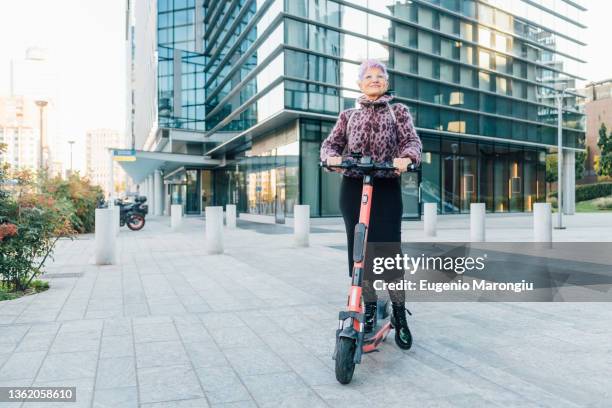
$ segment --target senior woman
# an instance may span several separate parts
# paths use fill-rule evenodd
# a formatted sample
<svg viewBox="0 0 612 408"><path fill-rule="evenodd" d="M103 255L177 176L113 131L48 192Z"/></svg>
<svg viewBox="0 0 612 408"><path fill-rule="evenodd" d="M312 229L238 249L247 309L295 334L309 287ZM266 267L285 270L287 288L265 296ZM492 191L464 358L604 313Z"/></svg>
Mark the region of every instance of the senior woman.
<svg viewBox="0 0 612 408"><path fill-rule="evenodd" d="M346 110L341 113L332 131L322 144L320 158L329 165L341 164L344 156L353 153L359 153L364 156L370 156L374 162L393 162L396 172L375 174L373 184L374 188L368 235L368 242L401 243L401 234L402 202L400 176L411 163L420 164L422 145L416 133L411 116L407 107L400 103L390 104L394 96L387 93L388 87L388 74L385 64L375 60L366 60L360 65L358 83L362 94L358 99L360 108ZM340 193L340 206L345 225L348 244L349 274L352 274L354 230L359 218L362 188L362 176L358 170L343 171ZM376 296L366 268L363 290L365 302L365 332L371 331L376 323ZM401 331L401 336L407 328L404 291L390 292L394 317Z"/></svg>

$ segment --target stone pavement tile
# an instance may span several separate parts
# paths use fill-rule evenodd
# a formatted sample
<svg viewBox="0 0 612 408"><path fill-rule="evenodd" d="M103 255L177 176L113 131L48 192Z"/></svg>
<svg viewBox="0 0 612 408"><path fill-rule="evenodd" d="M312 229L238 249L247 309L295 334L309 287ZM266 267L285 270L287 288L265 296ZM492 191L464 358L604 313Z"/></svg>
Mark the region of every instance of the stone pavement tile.
<svg viewBox="0 0 612 408"><path fill-rule="evenodd" d="M55 338L50 351L53 354L58 353L82 351L96 351L99 349L101 336L101 330L74 331L66 332L60 329L60 331Z"/></svg>
<svg viewBox="0 0 612 408"><path fill-rule="evenodd" d="M140 400L141 403L146 403L170 401L185 399L203 398L204 396L195 373L191 367L187 365L180 365L176 366L152 367L137 370L138 381Z"/></svg>
<svg viewBox="0 0 612 408"><path fill-rule="evenodd" d="M101 332L104 324L103 320L80 320L67 322L62 323L60 330L60 334L71 332L94 331Z"/></svg>
<svg viewBox="0 0 612 408"><path fill-rule="evenodd" d="M238 377L231 367L209 367L196 369L196 372L204 390L207 398L212 404L217 403L233 402L238 401L251 400L250 396Z"/></svg>
<svg viewBox="0 0 612 408"><path fill-rule="evenodd" d="M111 319L124 317L123 309L112 309L114 310L92 311L88 311L85 315L85 319Z"/></svg>
<svg viewBox="0 0 612 408"><path fill-rule="evenodd" d="M291 368L295 372L310 386L332 384L337 384L334 371L332 370L319 359L309 354L295 353L297 354L286 354L281 357Z"/></svg>
<svg viewBox="0 0 612 408"><path fill-rule="evenodd" d="M136 343L136 360L138 368L143 368L163 366L184 364L185 365L189 364L189 360L186 352L181 342L179 341L172 341L164 342Z"/></svg>
<svg viewBox="0 0 612 408"><path fill-rule="evenodd" d="M129 386L131 387L126 387L103 389L99 389L96 387L93 400L93 408L131 408L138 407L138 398L136 386Z"/></svg>
<svg viewBox="0 0 612 408"><path fill-rule="evenodd" d="M182 304L178 303L179 304L150 304L149 308L151 315L157 315L155 316L164 315L169 315L169 316L185 314L186 310Z"/></svg>
<svg viewBox="0 0 612 408"><path fill-rule="evenodd" d="M209 313L203 313L199 315L199 316L203 323L209 330L213 331L217 329L224 328L240 327L245 325L243 321L239 317L236 313L228 312L227 313L221 312L211 312Z"/></svg>
<svg viewBox="0 0 612 408"><path fill-rule="evenodd" d="M162 323L172 323L173 319L169 316L148 316L146 317L142 317L132 318L132 323L134 327L139 326L155 325Z"/></svg>
<svg viewBox="0 0 612 408"><path fill-rule="evenodd" d="M136 386L136 369L133 357L124 357L118 358L104 359L100 360L97 368L96 389L115 388L127 387L132 386Z"/></svg>
<svg viewBox="0 0 612 408"><path fill-rule="evenodd" d="M315 406L326 406L322 399L310 388L293 372L268 374L243 377L243 381L258 405L263 407L298 406L310 407Z"/></svg>
<svg viewBox="0 0 612 408"><path fill-rule="evenodd" d="M47 351L51 346L54 340L56 335L55 331L40 332L36 332L30 331L19 344L15 350L16 352L37 351Z"/></svg>
<svg viewBox="0 0 612 408"><path fill-rule="evenodd" d="M221 348L244 347L262 347L264 346L263 342L259 339L253 331L247 327L224 327L211 330L211 334L217 343Z"/></svg>
<svg viewBox="0 0 612 408"><path fill-rule="evenodd" d="M178 331L182 341L185 343L198 342L208 342L213 343L214 341L209 332L199 320L195 322L189 322L184 320L180 320L175 318L175 325ZM192 314L187 316L193 316Z"/></svg>
<svg viewBox="0 0 612 408"><path fill-rule="evenodd" d="M146 303L131 303L129 304L125 304L123 308L123 313L125 317L145 317L150 315L149 308Z"/></svg>
<svg viewBox="0 0 612 408"><path fill-rule="evenodd" d="M185 309L190 313L197 313L212 312L212 308L206 303L202 302L200 303L189 303L185 304Z"/></svg>
<svg viewBox="0 0 612 408"><path fill-rule="evenodd" d="M83 351L70 353L52 354L48 355L43 364L35 381L53 381L78 379L95 377L96 368L98 357L97 351Z"/></svg>
<svg viewBox="0 0 612 408"><path fill-rule="evenodd" d="M5 346L16 346L24 337L30 328L30 325L20 325L18 326L0 326L0 334L1 332L0 341L0 349Z"/></svg>
<svg viewBox="0 0 612 408"><path fill-rule="evenodd" d="M232 348L225 351L226 357L234 368L241 377L246 376L265 374L279 372L289 371L290 367L285 363L267 347L240 347L238 348Z"/></svg>
<svg viewBox="0 0 612 408"><path fill-rule="evenodd" d="M204 398L200 398L198 399L180 400L146 404L141 404L139 408L205 408L209 407L208 401Z"/></svg>
<svg viewBox="0 0 612 408"><path fill-rule="evenodd" d="M128 336L132 334L131 321L129 318L122 318L120 319L108 319L104 321L103 330L103 336Z"/></svg>
<svg viewBox="0 0 612 408"><path fill-rule="evenodd" d="M2 367L0 370L0 381L19 379L34 379L34 378L44 359L47 352L29 352L13 353Z"/></svg>
<svg viewBox="0 0 612 408"><path fill-rule="evenodd" d="M17 314L10 314L3 312L1 313L0 314L0 325L9 325L14 323L18 316Z"/></svg>
<svg viewBox="0 0 612 408"><path fill-rule="evenodd" d="M185 343L185 348L189 359L191 363L196 368L227 366L229 365L224 353L213 343L207 342L193 342L191 343Z"/></svg>
<svg viewBox="0 0 612 408"><path fill-rule="evenodd" d="M100 359L123 357L134 356L134 351L133 338L129 335L124 336L104 336L102 337L100 353Z"/></svg>
<svg viewBox="0 0 612 408"><path fill-rule="evenodd" d="M225 403L217 404L213 404L212 407L215 408L257 408L257 406L254 401L250 400L248 401L244 401Z"/></svg>
<svg viewBox="0 0 612 408"><path fill-rule="evenodd" d="M176 328L172 322L167 323L155 323L147 325L138 325L134 324L133 330L134 330L135 343L155 342L162 341L180 341Z"/></svg>
<svg viewBox="0 0 612 408"><path fill-rule="evenodd" d="M336 380L335 384L313 386L312 389L326 402L333 407L353 407L365 405L369 405L370 403L360 391L358 386L348 385L340 385Z"/></svg>

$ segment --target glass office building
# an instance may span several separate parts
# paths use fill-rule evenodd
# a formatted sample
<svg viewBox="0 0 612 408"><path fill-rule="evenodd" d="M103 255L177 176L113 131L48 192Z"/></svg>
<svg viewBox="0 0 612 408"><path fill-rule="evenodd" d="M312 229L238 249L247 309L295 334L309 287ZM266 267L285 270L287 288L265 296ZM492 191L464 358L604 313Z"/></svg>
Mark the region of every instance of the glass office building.
<svg viewBox="0 0 612 408"><path fill-rule="evenodd" d="M359 94L356 82L359 63L365 58L376 58L388 65L394 101L408 105L424 145L421 172L402 175L405 218L419 218L423 202L438 202L440 213L467 213L471 202L484 202L490 212L531 212L533 203L546 200L545 158L557 145L557 112L555 96L566 88L563 111L563 155L569 159L584 146L584 118L573 90L581 80L582 14L586 9L577 1L563 0L431 0L236 0L232 1L182 0L158 0L159 47L170 51L159 52L159 115L168 119L163 126L184 126L200 131L200 137L176 148L223 160L223 167L186 169L180 174L172 174L191 190L196 213L202 205L236 203L240 212L273 216L279 221L291 214L294 203L310 204L312 216L339 216L338 195L340 176L318 169L319 149L341 110L353 107ZM181 81L166 79L172 68L160 68L169 60L196 67L190 71L184 66ZM181 82L185 93L180 104L166 97L173 93L167 86ZM167 106L180 107L181 116ZM177 11L192 11L178 18Z"/></svg>

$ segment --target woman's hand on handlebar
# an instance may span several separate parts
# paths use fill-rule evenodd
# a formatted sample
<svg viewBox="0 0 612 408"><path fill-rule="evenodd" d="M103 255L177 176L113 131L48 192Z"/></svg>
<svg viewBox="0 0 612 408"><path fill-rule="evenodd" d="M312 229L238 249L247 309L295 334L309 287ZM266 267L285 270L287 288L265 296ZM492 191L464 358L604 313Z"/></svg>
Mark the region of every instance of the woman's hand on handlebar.
<svg viewBox="0 0 612 408"><path fill-rule="evenodd" d="M326 159L326 165L329 166L337 166L342 164L343 160L344 159L340 156L331 156ZM339 173L343 173L343 169L337 168L328 168L328 170Z"/></svg>
<svg viewBox="0 0 612 408"><path fill-rule="evenodd" d="M336 166L341 164L343 160L341 156L331 156L333 157L328 157L326 161L326 165L331 166Z"/></svg>
<svg viewBox="0 0 612 408"><path fill-rule="evenodd" d="M395 173L400 174L407 171L409 165L412 164L412 160L409 158L395 158L393 161L393 166L397 169Z"/></svg>

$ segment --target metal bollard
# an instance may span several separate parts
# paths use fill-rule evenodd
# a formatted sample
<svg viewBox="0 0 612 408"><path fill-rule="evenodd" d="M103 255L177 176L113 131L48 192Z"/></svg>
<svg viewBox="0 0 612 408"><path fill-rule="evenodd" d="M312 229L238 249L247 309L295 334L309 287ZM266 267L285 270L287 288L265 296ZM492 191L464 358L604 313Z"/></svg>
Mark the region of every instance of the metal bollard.
<svg viewBox="0 0 612 408"><path fill-rule="evenodd" d="M206 237L206 249L208 254L219 254L223 253L223 207L219 206L206 206L205 211Z"/></svg>
<svg viewBox="0 0 612 408"><path fill-rule="evenodd" d="M310 205L294 205L294 232L295 244L299 247L305 247L309 246L310 218Z"/></svg>
<svg viewBox="0 0 612 408"><path fill-rule="evenodd" d="M227 228L231 229L235 229L236 227L236 205L232 204L227 204L226 207L226 222Z"/></svg>
<svg viewBox="0 0 612 408"><path fill-rule="evenodd" d="M437 203L424 203L424 228L425 236L431 237L435 237L437 234Z"/></svg>
<svg viewBox="0 0 612 408"><path fill-rule="evenodd" d="M551 203L534 203L533 214L534 242L552 242L552 220Z"/></svg>
<svg viewBox="0 0 612 408"><path fill-rule="evenodd" d="M485 242L485 214L486 212L485 203L470 203L470 242Z"/></svg>
<svg viewBox="0 0 612 408"><path fill-rule="evenodd" d="M180 204L172 204L171 207L171 230L175 230L179 228L182 222L182 205Z"/></svg>
<svg viewBox="0 0 612 408"><path fill-rule="evenodd" d="M95 211L95 263L98 265L111 265L117 263L117 245L116 232L118 229L118 221L116 218L116 211L112 208L97 208Z"/></svg>

